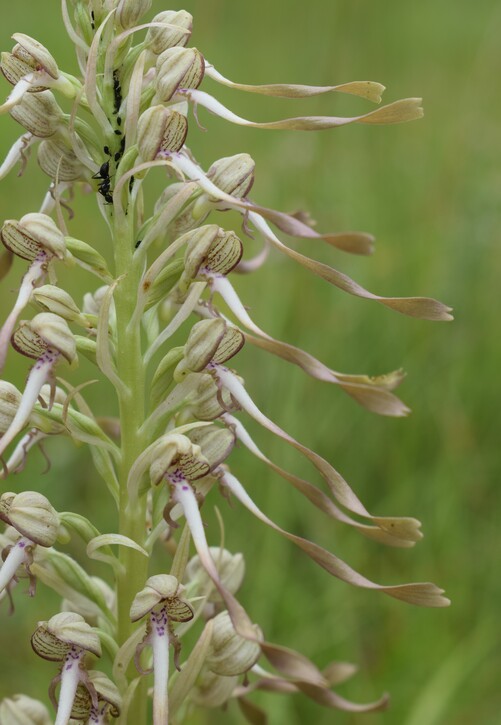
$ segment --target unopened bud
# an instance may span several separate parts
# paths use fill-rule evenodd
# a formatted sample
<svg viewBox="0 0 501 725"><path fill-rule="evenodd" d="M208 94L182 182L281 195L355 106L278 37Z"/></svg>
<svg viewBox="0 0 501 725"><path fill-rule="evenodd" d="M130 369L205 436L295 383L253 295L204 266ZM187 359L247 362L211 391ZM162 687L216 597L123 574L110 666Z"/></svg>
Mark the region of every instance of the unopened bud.
<svg viewBox="0 0 501 725"><path fill-rule="evenodd" d="M208 670L198 679L196 687L192 692L190 696L194 703L200 706L210 708L218 708L225 704L231 697L234 690L238 683L238 677L234 676L230 677L220 676Z"/></svg>
<svg viewBox="0 0 501 725"><path fill-rule="evenodd" d="M48 711L44 704L39 701L27 696L23 694L16 694L11 697L3 699L0 703L0 723L7 725L51 725L52 721Z"/></svg>
<svg viewBox="0 0 501 725"><path fill-rule="evenodd" d="M152 27L148 30L146 38L145 44L154 54L159 55L164 51L172 47L179 46L185 47L191 36L193 18L191 14L184 10L176 11L162 11L154 17L152 22L157 23L166 23L166 28ZM168 26L176 26L180 29L178 30Z"/></svg>
<svg viewBox="0 0 501 725"><path fill-rule="evenodd" d="M62 612L55 615L46 622L40 622L31 639L31 643L35 653L46 660L55 661L62 661L72 648L89 652L98 657L101 657L101 644L98 636L79 614L68 612Z"/></svg>
<svg viewBox="0 0 501 725"><path fill-rule="evenodd" d="M205 62L201 53L196 48L188 48L174 47L162 52L157 61L156 93L159 100L167 103L178 90L191 89L196 89L202 82L205 70Z"/></svg>
<svg viewBox="0 0 501 725"><path fill-rule="evenodd" d="M188 201L184 208L169 225L168 231L172 238L176 238L189 231L194 230L202 224L210 213L211 207L206 205L200 214L200 205L197 203L200 196L195 194L194 198ZM183 188L183 183L173 183L166 187L155 206L155 213L160 212L165 205Z"/></svg>
<svg viewBox="0 0 501 725"><path fill-rule="evenodd" d="M65 240L68 251L77 259L81 266L93 272L106 281L111 281L112 277L108 269L106 261L102 255L90 245L82 241L72 237L66 237Z"/></svg>
<svg viewBox="0 0 501 725"><path fill-rule="evenodd" d="M61 355L70 363L76 361L76 345L74 337L70 330L66 321L54 313L39 313L30 321L21 321L19 328L13 333L12 342L15 349L23 355L36 359L40 358L46 351L55 351Z"/></svg>
<svg viewBox="0 0 501 725"><path fill-rule="evenodd" d="M59 128L63 117L63 113L50 90L35 94L25 94L21 102L14 106L10 112L11 116L22 126L33 135L40 138L47 138L55 134Z"/></svg>
<svg viewBox="0 0 501 725"><path fill-rule="evenodd" d="M176 376L179 378L189 372L199 372L205 369L211 361L219 346L224 336L226 328L226 322L221 318L216 318L211 320L202 320L193 325L184 348L184 358L176 369Z"/></svg>
<svg viewBox="0 0 501 725"><path fill-rule="evenodd" d="M98 288L93 294L89 292L84 295L83 302L83 310L84 314L98 316L100 311L103 300L109 288L107 285Z"/></svg>
<svg viewBox="0 0 501 725"><path fill-rule="evenodd" d="M152 0L120 0L117 7L115 15L116 21L122 28L126 29L134 27L138 22L142 16L150 10L152 4Z"/></svg>
<svg viewBox="0 0 501 725"><path fill-rule="evenodd" d="M178 471L188 480L194 480L204 476L209 472L210 467L199 446L192 443L190 439L183 435L175 434L168 434L159 439L154 449L152 462L150 466L150 479L155 486L166 476L170 469Z"/></svg>
<svg viewBox="0 0 501 725"><path fill-rule="evenodd" d="M85 168L78 159L74 152L67 146L61 138L45 140L39 145L37 155L38 162L43 172L47 174L51 179L66 182L75 181L85 179L88 174Z"/></svg>
<svg viewBox="0 0 501 725"><path fill-rule="evenodd" d="M0 232L0 238L5 247L21 258L33 261L42 253L48 254L62 260L67 256L66 246L64 236L50 216L40 213L30 213L23 216L19 221L13 220L5 221Z"/></svg>
<svg viewBox="0 0 501 725"><path fill-rule="evenodd" d="M201 421L210 421L214 420L227 411L238 409L231 395L224 386L220 392L213 378L210 374L200 374L200 380L197 388L195 400L191 405L191 409L194 416Z"/></svg>
<svg viewBox="0 0 501 725"><path fill-rule="evenodd" d="M15 33L12 37L19 45L14 48L13 55L17 52L22 59L33 64L33 69L38 71L42 70L54 79L59 78L59 70L56 61L46 47L28 35L21 33Z"/></svg>
<svg viewBox="0 0 501 725"><path fill-rule="evenodd" d="M0 434L5 433L9 428L20 404L22 396L15 386L9 382L5 381L0 381Z"/></svg>
<svg viewBox="0 0 501 725"><path fill-rule="evenodd" d="M210 553L216 567L220 579L223 585L231 594L235 594L241 586L245 572L245 564L243 556L241 553L233 554L227 550L219 547L210 547ZM213 602L218 602L223 601L219 592L214 586L211 586L212 581L207 573L205 568L201 563L197 554L189 562L186 568L185 576L185 580L191 583L197 581L197 591L210 589L210 593L208 597L208 601Z"/></svg>
<svg viewBox="0 0 501 725"><path fill-rule="evenodd" d="M181 622L185 622L191 620L194 615L193 611L190 605L181 599L184 589L175 576L162 574L153 576L148 579L143 590L136 595L132 603L130 611L130 617L132 622L138 621L160 604L165 605L167 614L172 621Z"/></svg>
<svg viewBox="0 0 501 725"><path fill-rule="evenodd" d="M216 674L226 676L233 676L245 673L255 664L261 653L259 643L245 639L235 631L228 611L223 611L213 619L213 633L209 653L206 660L206 664L210 670ZM256 624L252 626L258 640L262 638L262 632Z"/></svg>
<svg viewBox="0 0 501 725"><path fill-rule="evenodd" d="M217 364L223 364L237 353L242 347L245 341L243 334L236 328L227 324L220 317L210 320L202 320L195 324L192 329L185 347L184 358L176 369L174 378L178 380L190 372L199 372L206 368L210 363Z"/></svg>
<svg viewBox="0 0 501 725"><path fill-rule="evenodd" d="M143 113L139 119L138 126L138 147L142 161L152 161L159 155L178 151L183 145L187 136L188 126L186 117L177 111L168 109L161 105L157 105L150 108Z"/></svg>
<svg viewBox="0 0 501 725"><path fill-rule="evenodd" d="M47 312L51 312L68 321L75 322L86 325L85 319L72 298L67 292L54 285L47 284L34 289L32 295L32 299Z"/></svg>
<svg viewBox="0 0 501 725"><path fill-rule="evenodd" d="M185 255L185 272L183 276L186 281L191 280L205 273L226 275L237 265L243 255L243 245L239 238L232 232L226 232L216 225L205 225L191 232Z"/></svg>
<svg viewBox="0 0 501 725"><path fill-rule="evenodd" d="M209 169L206 176L222 191L237 198L245 198L252 186L254 181L255 162L249 154L243 153L228 157L224 157L214 162Z"/></svg>
<svg viewBox="0 0 501 725"><path fill-rule="evenodd" d="M53 546L57 538L60 524L58 514L45 496L36 492L27 491L16 494L6 492L0 498L0 519L13 527L23 536L29 539L34 543L46 547Z"/></svg>

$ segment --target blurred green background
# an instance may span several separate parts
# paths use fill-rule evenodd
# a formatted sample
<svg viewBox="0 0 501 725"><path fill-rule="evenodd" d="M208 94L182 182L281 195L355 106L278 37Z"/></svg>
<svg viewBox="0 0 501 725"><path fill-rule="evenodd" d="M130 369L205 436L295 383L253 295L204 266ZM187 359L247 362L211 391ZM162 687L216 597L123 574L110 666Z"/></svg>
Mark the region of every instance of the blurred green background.
<svg viewBox="0 0 501 725"><path fill-rule="evenodd" d="M373 291L389 295L422 294L436 297L455 307L456 321L449 325L407 319L380 306L349 297L274 254L265 270L235 281L256 321L274 335L307 349L340 371L378 374L403 366L409 375L399 392L414 412L408 419L381 419L359 408L340 391L310 380L297 370L252 348L244 351L236 363L258 405L292 434L335 463L370 509L381 514L413 515L423 521L425 537L415 550L386 550L330 523L242 450L234 452L232 467L264 510L283 527L318 541L378 582L433 581L445 587L454 604L447 610L419 610L376 593L353 589L331 578L294 548L244 512L211 495L225 515L227 548L245 553L249 573L240 598L270 639L298 649L322 666L334 659L358 662L361 672L338 692L363 702L390 690L392 707L382 715L355 716L324 710L301 697L261 696L256 700L268 710L272 725L320 724L366 725L495 725L501 709L499 629L499 406L497 398L501 354L495 300L499 299L501 181L498 89L501 6L493 0L422 0L418 3L362 0L243 2L188 0L183 6L195 16L193 42L219 70L233 79L251 83L282 81L325 84L372 78L387 85L386 102L407 96L424 96L426 116L420 122L391 127L353 126L316 134L260 131L231 126L200 111L206 134L191 124L190 145L204 166L219 157L246 150L258 163L253 199L275 209L309 209L321 230L362 229L377 235L375 258L351 258L304 241L301 248L350 274ZM114 528L109 497L92 470L86 450L53 440L47 446L53 462L49 475L39 477L45 463L36 452L9 488L40 488L59 509L75 508L109 531ZM0 697L19 690L42 698L55 669L32 654L28 639L35 622L54 613L57 601L41 588L35 600L27 600L20 585L15 593L17 612L11 620L2 605ZM10 33L24 31L48 45L64 70L77 71L57 4L19 0L4 7L0 47L11 49ZM237 112L260 121L298 113L343 115L371 110L365 101L333 95L297 102L264 99L222 89L207 81L205 86ZM11 174L0 186L1 219L37 210L47 183L33 163L22 180ZM92 200L77 198L71 232L104 249L106 234ZM271 459L305 476L315 475L296 453L248 424ZM18 261L0 291L4 319L24 265ZM197 714L192 723L240 723L242 717L233 706L225 713ZM1 158L20 132L14 121L1 117ZM29 364L11 356L5 377L22 385ZM108 411L104 382L87 394L98 412ZM219 538L214 520L208 515L213 543ZM83 365L76 379L95 374ZM85 289L83 276L74 295L78 299ZM94 572L106 576L106 569L96 564ZM170 7L155 1L155 12Z"/></svg>

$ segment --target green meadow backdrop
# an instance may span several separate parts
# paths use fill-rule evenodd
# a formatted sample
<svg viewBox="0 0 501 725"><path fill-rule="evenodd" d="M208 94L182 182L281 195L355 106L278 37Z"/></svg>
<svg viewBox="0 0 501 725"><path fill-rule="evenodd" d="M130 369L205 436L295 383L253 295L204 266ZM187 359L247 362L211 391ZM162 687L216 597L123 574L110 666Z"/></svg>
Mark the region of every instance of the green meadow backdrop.
<svg viewBox="0 0 501 725"><path fill-rule="evenodd" d="M187 0L183 6L195 16L193 42L219 70L233 79L251 83L282 81L325 84L372 78L387 85L386 102L410 95L424 97L425 119L395 127L353 126L316 134L252 130L229 125L201 110L205 134L191 121L190 144L203 164L237 152L249 152L258 164L252 198L275 209L309 209L321 230L365 229L378 237L373 258L353 258L306 241L301 248L345 271L373 291L389 295L422 294L436 297L455 307L456 321L451 324L411 320L372 303L346 296L274 253L265 269L235 282L258 323L273 334L308 350L340 371L377 374L401 367L409 373L399 392L414 412L407 419L380 418L360 408L336 388L311 380L294 368L255 349L245 350L235 362L256 402L283 427L334 463L373 512L416 516L423 521L425 539L413 550L388 550L328 521L242 449L234 453L232 467L265 511L281 525L330 548L363 573L382 583L429 580L444 586L453 603L448 610L419 610L374 592L355 590L332 578L248 514L212 493L224 516L226 547L245 553L248 575L240 598L270 639L299 649L322 666L335 659L358 663L359 674L338 692L361 702L391 691L391 709L380 715L352 716L315 707L302 697L258 696L273 725L327 724L354 725L496 725L501 709L499 627L501 584L499 557L499 372L501 368L498 303L500 286L501 98L498 87L501 8L494 0L422 0L418 3L389 0L269 1ZM10 489L38 488L59 508L83 511L105 530L115 530L110 500L90 464L87 452L64 440L46 444L53 466L45 476L43 458L34 450L24 472L8 483ZM41 585L34 601L24 596L22 584L15 593L16 613L10 619L4 602L1 607L0 697L19 690L44 699L55 668L33 655L28 639L37 620L52 616L58 603ZM17 0L3 6L0 47L11 49L10 33L24 31L48 45L63 69L77 73L70 43L63 30L58 1ZM261 98L223 89L208 81L204 85L238 113L261 121L299 113L343 115L371 110L363 100L332 95L301 102ZM39 207L47 182L33 160L23 179L12 174L0 184L0 217L13 219ZM106 249L106 231L92 200L77 193L72 234ZM315 474L296 453L248 423L258 442L273 460L305 477ZM24 268L19 260L0 289L1 321L5 317ZM242 722L233 705L225 712L195 713L192 725ZM88 399L98 413L113 411L113 399L102 382L88 390ZM10 118L0 117L0 148L3 156L21 130ZM29 364L11 353L6 376L22 386ZM205 508L213 544L219 539L216 518ZM80 301L87 279L79 276L70 291ZM76 379L95 376L83 363ZM93 572L107 577L107 568L96 563ZM154 11L173 7L156 1Z"/></svg>

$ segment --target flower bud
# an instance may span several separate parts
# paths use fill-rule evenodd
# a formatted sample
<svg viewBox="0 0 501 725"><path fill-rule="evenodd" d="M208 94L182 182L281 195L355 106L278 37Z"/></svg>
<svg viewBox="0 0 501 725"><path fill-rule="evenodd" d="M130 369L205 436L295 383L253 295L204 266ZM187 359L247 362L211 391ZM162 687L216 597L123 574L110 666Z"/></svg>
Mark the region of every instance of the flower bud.
<svg viewBox="0 0 501 725"><path fill-rule="evenodd" d="M125 29L131 28L135 26L143 15L147 13L151 8L152 0L120 0L115 13L115 17L118 24Z"/></svg>
<svg viewBox="0 0 501 725"><path fill-rule="evenodd" d="M102 672L94 670L87 671L87 682L97 694L98 706L98 713L94 713L92 718L90 717L93 707L92 698L88 687L80 683L77 689L71 715L75 720L88 722L108 722L110 717L116 718L119 717L122 704L122 698L118 689L114 683ZM94 718L100 717L99 721Z"/></svg>
<svg viewBox="0 0 501 725"><path fill-rule="evenodd" d="M208 374L201 374L194 401L191 405L191 411L196 418L201 421L210 421L214 420L227 411L238 409L238 405L235 404L231 395L224 387L220 392L212 376ZM222 400L224 407L220 404Z"/></svg>
<svg viewBox="0 0 501 725"><path fill-rule="evenodd" d="M65 238L67 248L73 257L79 262L81 266L93 272L106 281L111 281L112 277L108 269L106 261L102 255L90 245L80 240L70 237Z"/></svg>
<svg viewBox="0 0 501 725"><path fill-rule="evenodd" d="M62 661L72 648L87 651L98 657L101 657L101 644L98 636L79 614L69 612L62 612L55 615L46 622L40 622L31 639L32 646L36 654L49 661Z"/></svg>
<svg viewBox="0 0 501 725"><path fill-rule="evenodd" d="M193 611L190 605L181 599L184 588L178 581L176 577L162 574L153 576L148 579L143 590L136 595L132 603L130 611L130 617L132 622L138 621L160 604L165 605L167 614L170 620L178 622L185 622L191 620L194 615Z"/></svg>
<svg viewBox="0 0 501 725"><path fill-rule="evenodd" d="M231 594L235 594L241 586L245 572L245 562L242 553L233 554L226 549L218 547L209 547L210 553L215 565L220 579L223 585ZM212 581L207 573L206 569L201 563L197 554L188 563L185 574L185 580L191 583L197 581L197 591L210 589L210 593L207 600L213 603L223 601L219 592L212 584Z"/></svg>
<svg viewBox="0 0 501 725"><path fill-rule="evenodd" d="M221 318L217 318L209 320L203 320L194 324L191 330L187 341L184 348L184 358L176 369L176 374L179 378L180 373L199 372L205 369L212 359L225 335L226 327L225 321Z"/></svg>
<svg viewBox="0 0 501 725"><path fill-rule="evenodd" d="M142 161L152 161L159 155L178 151L183 145L187 136L188 126L186 117L177 111L168 109L161 105L157 105L150 108L143 113L139 119L138 126L138 147Z"/></svg>
<svg viewBox="0 0 501 725"><path fill-rule="evenodd" d="M206 670L197 682L196 688L189 694L194 703L202 707L213 708L218 708L225 704L230 698L234 690L238 683L238 676L229 677L219 676L212 672Z"/></svg>
<svg viewBox="0 0 501 725"><path fill-rule="evenodd" d="M179 473L189 480L193 480L205 476L209 471L210 467L199 446L193 444L186 436L172 433L166 435L159 439L153 453L153 460L150 466L150 478L153 484L157 485L167 474L170 468Z"/></svg>
<svg viewBox="0 0 501 725"><path fill-rule="evenodd" d="M12 526L23 536L35 543L45 547L52 547L56 541L60 527L59 516L46 497L36 492L28 491L17 494L6 492L0 498L0 519Z"/></svg>
<svg viewBox="0 0 501 725"><path fill-rule="evenodd" d="M59 78L59 70L56 61L45 46L44 46L36 40L25 34L21 33L16 33L11 37L19 44L14 49L12 54L18 53L20 58L33 65L33 70L42 70L54 79Z"/></svg>
<svg viewBox="0 0 501 725"><path fill-rule="evenodd" d="M166 50L158 57L156 67L157 71L156 84L156 93L159 100L167 103L178 90L198 88L203 79L205 70L205 62L201 53L196 48L188 48L174 47Z"/></svg>
<svg viewBox="0 0 501 725"><path fill-rule="evenodd" d="M47 709L43 703L23 694L16 694L9 698L3 699L0 703L0 723L7 725L51 725L52 720Z"/></svg>
<svg viewBox="0 0 501 725"><path fill-rule="evenodd" d="M213 633L210 647L206 662L207 667L216 674L226 676L233 676L245 673L256 663L260 655L261 651L258 643L243 638L235 630L228 612L224 610L213 619ZM262 639L262 633L258 625L252 625L257 639Z"/></svg>
<svg viewBox="0 0 501 725"><path fill-rule="evenodd" d="M63 114L53 95L50 91L44 91L37 94L28 94L24 95L22 101L13 107L10 112L11 116L22 126L33 135L40 138L48 138L56 133L62 122Z"/></svg>
<svg viewBox="0 0 501 725"><path fill-rule="evenodd" d="M210 207L206 209L200 214L200 207L197 203L199 197L195 193L195 198L189 201L184 208L170 224L168 230L172 238L176 238L185 233L193 230L200 226L205 220L211 211ZM155 206L155 213L160 212L165 205L182 189L183 183L173 183L166 187Z"/></svg>
<svg viewBox="0 0 501 725"><path fill-rule="evenodd" d="M93 626L99 626L99 614L94 603L86 598L80 597L76 592L75 601L67 598L63 599L61 603L61 611L78 613ZM111 611L115 611L116 607L116 598L115 593L105 581L96 576L91 576L90 580L92 584L102 596L108 607ZM71 589L68 595L71 597Z"/></svg>
<svg viewBox="0 0 501 725"><path fill-rule="evenodd" d="M56 177L61 182L68 182L82 180L88 176L88 172L78 159L74 153L64 142L59 136L54 139L42 141L38 147L37 158L42 171L55 181Z"/></svg>
<svg viewBox="0 0 501 725"><path fill-rule="evenodd" d="M74 337L70 330L66 321L54 313L39 313L30 321L22 321L12 337L12 344L17 351L26 356L36 359L40 358L46 351L55 351L61 355L70 363L76 361L76 345Z"/></svg>
<svg viewBox="0 0 501 725"><path fill-rule="evenodd" d="M4 433L8 430L20 404L22 396L15 386L6 381L0 381L0 434Z"/></svg>
<svg viewBox="0 0 501 725"><path fill-rule="evenodd" d="M237 265L243 255L243 245L239 238L232 232L226 232L216 225L206 225L192 232L185 253L185 272L183 276L185 280L191 280L204 273L226 275Z"/></svg>
<svg viewBox="0 0 501 725"><path fill-rule="evenodd" d="M166 24L166 28L153 27L149 28L146 38L145 44L154 54L159 55L164 51L175 46L186 46L191 36L193 18L191 14L184 10L176 11L162 11L154 17L152 22ZM179 27L179 31L177 31L168 25Z"/></svg>
<svg viewBox="0 0 501 725"><path fill-rule="evenodd" d="M214 162L209 169L206 176L222 191L239 199L245 198L253 185L254 179L255 162L249 154L243 153L228 157L224 157Z"/></svg>
<svg viewBox="0 0 501 725"><path fill-rule="evenodd" d="M83 300L83 313L90 315L98 316L100 311L103 300L109 288L106 284L96 290L94 293L85 293Z"/></svg>
<svg viewBox="0 0 501 725"><path fill-rule="evenodd" d="M19 221L9 220L5 221L0 232L0 238L5 247L21 258L33 261L42 253L50 255L62 260L66 258L67 252L64 236L50 216L40 213L27 213Z"/></svg>
<svg viewBox="0 0 501 725"><path fill-rule="evenodd" d="M32 295L32 299L45 311L53 313L66 320L72 322L77 322L86 326L87 324L85 319L72 298L67 292L54 285L46 284L34 289Z"/></svg>

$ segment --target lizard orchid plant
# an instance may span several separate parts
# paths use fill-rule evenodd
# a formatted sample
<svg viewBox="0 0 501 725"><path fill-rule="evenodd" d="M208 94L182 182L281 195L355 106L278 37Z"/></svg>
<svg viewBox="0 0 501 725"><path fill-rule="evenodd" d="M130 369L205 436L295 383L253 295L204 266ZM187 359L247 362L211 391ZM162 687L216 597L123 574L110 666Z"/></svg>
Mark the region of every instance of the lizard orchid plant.
<svg viewBox="0 0 501 725"><path fill-rule="evenodd" d="M354 704L333 689L354 672L342 662L321 670L303 655L270 641L236 597L245 572L244 557L217 546L218 533L203 525L200 509L217 501L218 492L237 501L337 579L419 606L442 607L450 603L433 583L379 585L315 543L284 529L256 505L249 490L231 473L229 457L237 442L290 484L325 515L380 543L410 548L422 537L417 519L370 513L333 465L282 429L257 407L233 360L245 343L287 360L313 378L338 386L368 410L387 416L403 416L409 411L393 392L403 378L400 371L379 377L339 373L293 344L272 338L252 319L229 274L257 273L271 252L278 252L344 292L370 300L408 316L431 320L450 320L450 308L431 298L384 297L371 292L343 273L286 245L281 232L300 241L315 239L347 253L370 254L374 242L370 234L355 232L319 234L304 215L291 215L255 204L251 197L256 165L247 153L215 159L206 171L186 146L190 117L203 108L231 123L264 129L312 131L352 124L393 124L419 119L422 114L420 98L402 99L355 117L305 116L259 123L238 116L201 87L204 80L254 94L294 99L344 92L379 104L384 86L366 80L323 87L283 84L250 86L228 80L195 48L189 46L193 19L188 12L167 10L145 21L152 0L62 0L62 20L76 52L79 75L62 72L51 52L35 39L16 32L12 50L1 54L1 71L12 88L0 110L24 127L0 168L2 178L20 162L22 171L32 150L48 180L48 192L36 211L2 222L0 272L5 278L16 256L23 274L17 296L0 329L0 370L9 357L32 358L23 393L8 381L0 381L0 475L12 489L31 449L50 436L66 436L85 444L117 510L116 530L102 533L80 512L57 512L45 496L35 491L0 494L0 517L4 523L0 591L13 607L18 582L27 577L31 596L38 581L61 595L61 610L35 626L31 644L35 653L53 664L49 692L58 725L70 722L183 723L195 707L214 708L234 700L249 723L265 722L265 715L250 697L255 689L304 695L321 705L359 713L385 708L387 696L368 704ZM325 485L317 485L279 467L256 445L241 421L242 412L305 456ZM80 389L66 381L81 355L88 359L117 396L118 418L96 418ZM76 190L93 191L104 222L103 245L71 236L65 216ZM18 693L0 703L0 720L4 724L53 722L44 704ZM57 282L60 266L83 268L89 276L89 290L80 306ZM73 536L84 540L89 562L80 564L63 550ZM242 215L241 235L218 224L228 209ZM163 179L165 187L156 200L150 199L144 182L151 174ZM90 574L87 570L96 558L110 566L108 583ZM246 239L254 234L263 242L259 254L246 253ZM174 333L184 344L172 346ZM189 631L191 646L182 645Z"/></svg>

